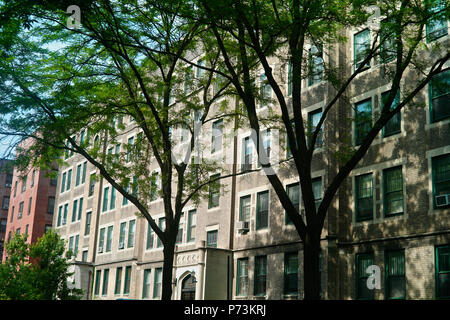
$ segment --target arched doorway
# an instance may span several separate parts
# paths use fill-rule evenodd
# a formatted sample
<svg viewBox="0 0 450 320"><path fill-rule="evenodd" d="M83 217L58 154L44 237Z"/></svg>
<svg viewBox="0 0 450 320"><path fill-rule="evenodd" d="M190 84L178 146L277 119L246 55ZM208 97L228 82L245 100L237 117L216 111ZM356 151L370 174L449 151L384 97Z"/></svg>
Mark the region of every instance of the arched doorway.
<svg viewBox="0 0 450 320"><path fill-rule="evenodd" d="M195 300L195 296L196 278L192 274L188 274L183 280L181 284L181 300Z"/></svg>

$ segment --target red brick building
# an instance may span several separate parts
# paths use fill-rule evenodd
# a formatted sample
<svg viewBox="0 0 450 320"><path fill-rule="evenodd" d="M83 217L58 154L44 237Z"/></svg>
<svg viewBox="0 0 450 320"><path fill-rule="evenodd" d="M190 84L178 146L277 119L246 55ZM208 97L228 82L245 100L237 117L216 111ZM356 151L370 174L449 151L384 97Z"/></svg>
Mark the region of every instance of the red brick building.
<svg viewBox="0 0 450 320"><path fill-rule="evenodd" d="M28 243L34 242L44 234L49 227L51 229L54 209L56 188L57 179L51 179L46 171L41 170L38 168L31 168L24 172L20 172L15 168L13 174L10 198L5 236L5 242L7 242L13 237L14 233L24 234L28 234ZM6 250L3 251L2 260L6 259Z"/></svg>
<svg viewBox="0 0 450 320"><path fill-rule="evenodd" d="M6 231L8 212L10 201L10 195L11 191L13 174L13 170L11 166L11 160L0 159L0 258L3 254Z"/></svg>

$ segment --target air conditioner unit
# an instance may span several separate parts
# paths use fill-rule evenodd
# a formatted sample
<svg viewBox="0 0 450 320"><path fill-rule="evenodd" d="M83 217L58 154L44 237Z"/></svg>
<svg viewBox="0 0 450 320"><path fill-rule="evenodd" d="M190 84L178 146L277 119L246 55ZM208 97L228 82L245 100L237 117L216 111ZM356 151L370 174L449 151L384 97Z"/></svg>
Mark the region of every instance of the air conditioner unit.
<svg viewBox="0 0 450 320"><path fill-rule="evenodd" d="M247 221L238 221L237 224L237 231L240 233L244 233L249 231L249 222Z"/></svg>
<svg viewBox="0 0 450 320"><path fill-rule="evenodd" d="M443 194L445 195L441 195L435 196L436 206L439 207L450 205L450 194Z"/></svg>

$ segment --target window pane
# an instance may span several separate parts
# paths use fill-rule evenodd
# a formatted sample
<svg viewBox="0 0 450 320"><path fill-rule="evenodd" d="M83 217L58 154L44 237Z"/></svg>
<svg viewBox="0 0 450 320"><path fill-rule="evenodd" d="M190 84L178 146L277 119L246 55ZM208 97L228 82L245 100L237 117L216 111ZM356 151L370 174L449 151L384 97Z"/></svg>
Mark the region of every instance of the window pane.
<svg viewBox="0 0 450 320"><path fill-rule="evenodd" d="M432 114L432 121L435 122L450 117L450 107L449 109L450 101L450 69L446 70L433 77L430 83L431 108Z"/></svg>
<svg viewBox="0 0 450 320"><path fill-rule="evenodd" d="M354 35L354 57L355 69L357 69L360 65L367 55L370 48L370 33L369 29L366 29ZM367 63L365 67L370 67L370 63Z"/></svg>
<svg viewBox="0 0 450 320"><path fill-rule="evenodd" d="M386 216L394 214L398 214L403 212L403 186L402 167L397 167L395 168L387 169L383 171L384 183L384 196L385 214Z"/></svg>
<svg viewBox="0 0 450 320"><path fill-rule="evenodd" d="M356 108L355 113L355 145L360 145L370 130L372 126L372 111L371 100L369 99L364 101L357 103L355 107Z"/></svg>
<svg viewBox="0 0 450 320"><path fill-rule="evenodd" d="M356 268L357 286L357 290L356 294L358 299L373 299L374 290L370 290L367 285L367 281L369 274L365 271L369 266L373 265L373 254L356 254Z"/></svg>
<svg viewBox="0 0 450 320"><path fill-rule="evenodd" d="M257 206L256 225L256 229L265 228L268 226L268 221L269 199L269 194L267 190L266 192L262 192L257 194Z"/></svg>
<svg viewBox="0 0 450 320"><path fill-rule="evenodd" d="M239 220L242 221L250 221L250 217L251 201L251 196L245 196L240 198L240 216Z"/></svg>
<svg viewBox="0 0 450 320"><path fill-rule="evenodd" d="M401 131L401 115L399 111L398 113L393 116L387 123L383 129L383 135L384 137L392 135ZM398 92L395 98L391 105L391 110L397 108L395 107L399 104L400 98L399 93ZM385 102L386 102L390 92L386 92L382 93L381 98L382 102L382 106L384 106Z"/></svg>
<svg viewBox="0 0 450 320"><path fill-rule="evenodd" d="M364 175L358 176L356 178L356 220L361 221L371 219L373 218L373 182L372 173Z"/></svg>

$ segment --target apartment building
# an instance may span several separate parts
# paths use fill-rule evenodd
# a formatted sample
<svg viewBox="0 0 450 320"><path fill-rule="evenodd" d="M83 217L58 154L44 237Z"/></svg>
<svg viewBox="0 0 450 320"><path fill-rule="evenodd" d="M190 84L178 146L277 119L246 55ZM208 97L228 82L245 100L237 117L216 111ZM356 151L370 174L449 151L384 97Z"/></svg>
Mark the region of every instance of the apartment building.
<svg viewBox="0 0 450 320"><path fill-rule="evenodd" d="M414 103L423 107L406 107L383 128L366 155L342 185L328 212L321 239L320 271L321 275L321 294L324 299L430 299L450 297L450 218L450 63L416 96ZM187 204L181 221L174 266L173 299L302 299L303 263L302 242L283 210L263 172L249 172L259 165L250 130L243 128L226 140L227 133L232 131L218 120L211 123L210 145L207 156L219 159L224 156L234 159L228 169L241 175L223 180L224 192L211 191L209 199L196 206ZM80 156L67 154L68 166L60 169L54 226L75 252L76 264L85 268L84 284L88 291L87 298L102 299L159 299L161 294L162 268L163 257L161 244L145 219L136 214L136 208L130 204ZM346 95L328 115L314 153L312 172L314 194L318 204L321 200L324 188L340 168L335 153L341 141L350 141L357 148L366 132L368 121L372 121L379 112L390 86L377 57L370 62L350 86ZM326 103L336 90L321 77L321 63L348 67L348 75L358 63L363 47L370 44L371 35L369 29L345 30L349 43L334 46L325 54L311 61L316 72L304 80L302 96L304 100L303 117L316 125ZM271 159L284 160L291 158L284 134L266 129L263 144ZM293 164L287 160L278 172L294 204L302 211L301 193ZM125 145L133 144L138 139L139 129L133 129L133 119L120 119L127 128L117 139L117 145L105 144L104 151L109 154L119 154ZM449 46L448 20L427 30L428 42L438 41L444 49ZM284 88L288 102L293 90L289 85L289 63L274 58L270 63L279 79L286 79ZM149 198L150 211L160 226L164 226L163 203L156 193ZM380 279L380 285L371 290L367 285L369 265ZM410 71L402 83L399 100L417 77ZM271 88L265 86L263 71L258 74L261 90L268 99L274 96ZM150 163L153 172L151 176L157 189L160 183L156 163ZM269 103L258 105L258 113L263 114L273 106ZM318 50L312 45L309 49L311 56ZM82 140L87 134L82 132L76 138Z"/></svg>
<svg viewBox="0 0 450 320"><path fill-rule="evenodd" d="M5 240L8 211L10 202L10 198L12 183L13 173L13 169L11 165L11 160L4 159L0 159L0 197L1 201L0 214L0 256L3 256L3 251L5 247Z"/></svg>
<svg viewBox="0 0 450 320"><path fill-rule="evenodd" d="M11 189L9 203L9 207L6 224L6 241L9 241L15 233L28 235L27 239L28 243L33 243L52 227L52 223L55 203L56 181L48 171L32 167L24 172L19 172L16 167L14 169L11 181L7 182L11 184ZM20 142L20 148L25 150L32 143L32 139L30 138ZM7 258L6 251L3 251L3 260ZM55 167L54 171L58 171Z"/></svg>

